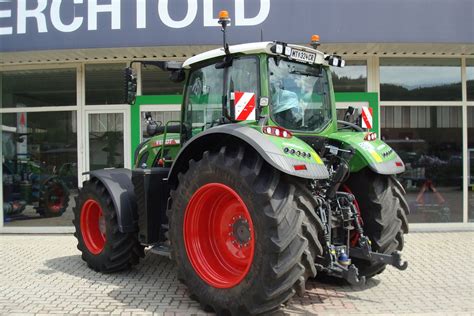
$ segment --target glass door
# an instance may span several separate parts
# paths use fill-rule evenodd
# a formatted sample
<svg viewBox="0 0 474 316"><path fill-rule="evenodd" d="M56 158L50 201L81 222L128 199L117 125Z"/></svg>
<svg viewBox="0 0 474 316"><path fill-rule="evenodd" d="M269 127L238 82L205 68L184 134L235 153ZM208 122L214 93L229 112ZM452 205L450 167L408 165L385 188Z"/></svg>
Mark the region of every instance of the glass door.
<svg viewBox="0 0 474 316"><path fill-rule="evenodd" d="M115 111L111 112L95 111L86 111L86 131L87 131L85 157L86 165L86 170L89 171L106 168L130 168L130 162L129 155L127 151L128 143L130 129L125 126L128 121L128 115L127 111Z"/></svg>

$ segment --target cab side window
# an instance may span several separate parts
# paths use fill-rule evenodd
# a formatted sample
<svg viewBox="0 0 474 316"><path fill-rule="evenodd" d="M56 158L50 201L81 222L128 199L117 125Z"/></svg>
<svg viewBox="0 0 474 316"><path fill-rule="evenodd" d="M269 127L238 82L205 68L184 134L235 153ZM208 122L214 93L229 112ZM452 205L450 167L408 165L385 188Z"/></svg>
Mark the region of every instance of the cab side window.
<svg viewBox="0 0 474 316"><path fill-rule="evenodd" d="M214 64L195 70L190 74L189 82L186 94L186 103L185 122L189 131L193 131L190 137L210 127L214 121L218 120L221 116L222 108L223 82L223 77L224 73L223 69L216 69Z"/></svg>
<svg viewBox="0 0 474 316"><path fill-rule="evenodd" d="M231 68L219 69L213 64L196 69L191 72L186 93L186 104L184 116L184 122L186 126L186 140L218 123L222 116L222 103L224 92L224 75L226 75L227 81L226 93L227 95L227 106L230 107L230 94L235 91L253 93L257 96L259 91L258 74L258 58L254 57L234 58Z"/></svg>
<svg viewBox="0 0 474 316"><path fill-rule="evenodd" d="M230 100L230 93L236 91L254 93L258 98L259 88L258 75L259 71L258 66L258 58L254 57L244 57L240 58L233 59L232 67L229 67L227 80L228 86L227 93L228 91L228 96L227 100Z"/></svg>

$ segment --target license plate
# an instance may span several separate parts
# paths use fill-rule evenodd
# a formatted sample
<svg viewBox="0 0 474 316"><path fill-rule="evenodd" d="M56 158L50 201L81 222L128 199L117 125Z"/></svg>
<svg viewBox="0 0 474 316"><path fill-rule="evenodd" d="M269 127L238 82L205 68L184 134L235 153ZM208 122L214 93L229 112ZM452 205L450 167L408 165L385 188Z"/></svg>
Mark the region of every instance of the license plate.
<svg viewBox="0 0 474 316"><path fill-rule="evenodd" d="M314 62L316 58L316 54L293 49L291 53L291 58L300 61L310 63L314 63Z"/></svg>

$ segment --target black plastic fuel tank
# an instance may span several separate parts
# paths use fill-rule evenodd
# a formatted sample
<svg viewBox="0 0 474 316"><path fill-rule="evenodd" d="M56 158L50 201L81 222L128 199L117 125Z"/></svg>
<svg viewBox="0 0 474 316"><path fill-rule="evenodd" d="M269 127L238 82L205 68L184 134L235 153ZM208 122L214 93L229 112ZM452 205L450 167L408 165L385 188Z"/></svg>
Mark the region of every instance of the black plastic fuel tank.
<svg viewBox="0 0 474 316"><path fill-rule="evenodd" d="M169 188L167 184L167 179L170 168L157 168L145 169L137 168L132 171L132 180L137 201L138 213L139 239L140 243L145 244L152 244L163 240L164 236L164 230L162 225L167 225L168 222L166 214L167 201L169 196Z"/></svg>

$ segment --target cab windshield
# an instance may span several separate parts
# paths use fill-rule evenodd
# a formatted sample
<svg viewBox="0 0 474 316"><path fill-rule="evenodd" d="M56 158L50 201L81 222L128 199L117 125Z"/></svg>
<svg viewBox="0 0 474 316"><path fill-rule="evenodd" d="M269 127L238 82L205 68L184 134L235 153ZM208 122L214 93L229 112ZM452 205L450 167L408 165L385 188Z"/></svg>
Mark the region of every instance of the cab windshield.
<svg viewBox="0 0 474 316"><path fill-rule="evenodd" d="M276 58L269 58L270 91L271 97L271 118L280 126L290 130L307 131L314 131L322 129L331 119L331 109L330 94L327 70L320 65L309 65Z"/></svg>

